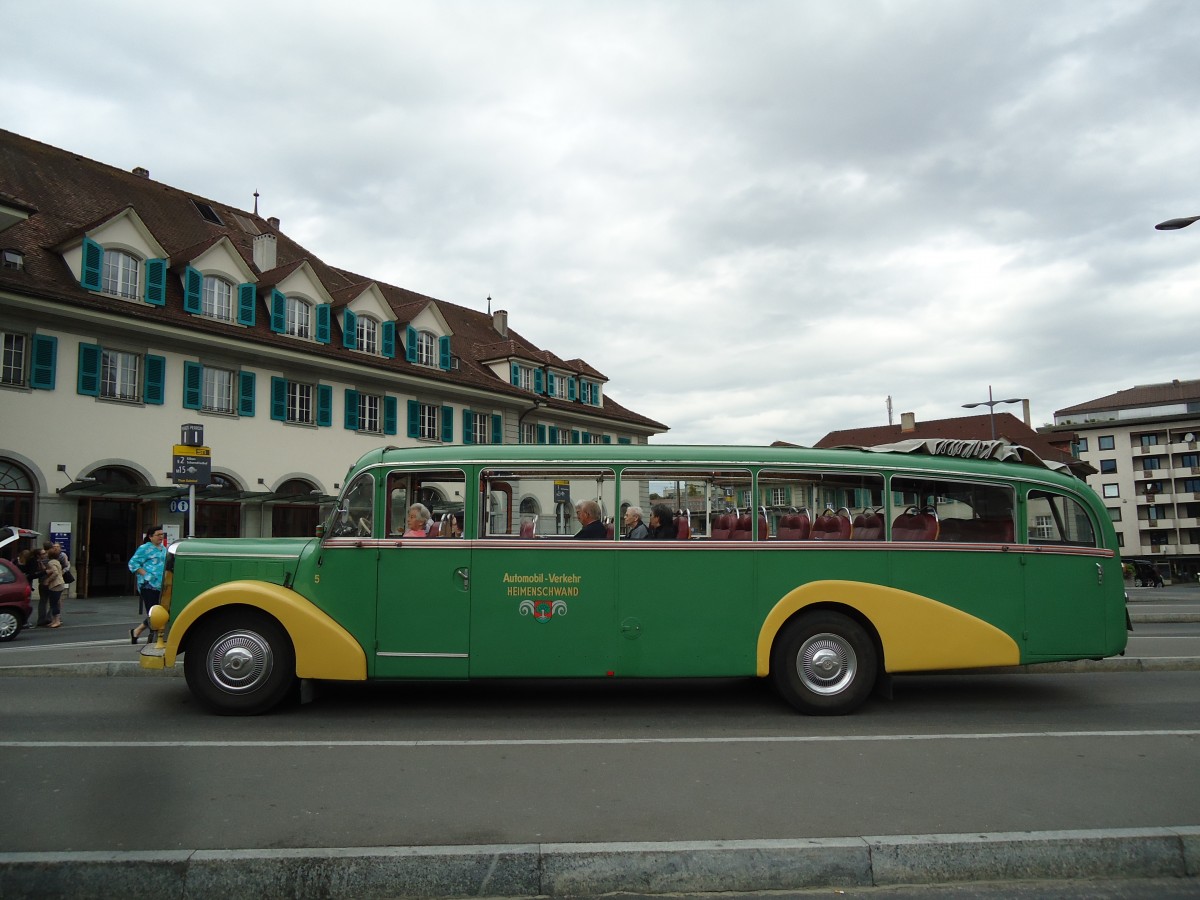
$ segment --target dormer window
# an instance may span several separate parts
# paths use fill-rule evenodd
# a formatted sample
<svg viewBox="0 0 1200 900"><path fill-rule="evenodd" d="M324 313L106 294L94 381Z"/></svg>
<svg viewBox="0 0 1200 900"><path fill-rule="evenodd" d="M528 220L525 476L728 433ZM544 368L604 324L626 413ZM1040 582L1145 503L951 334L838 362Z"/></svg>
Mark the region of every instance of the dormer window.
<svg viewBox="0 0 1200 900"><path fill-rule="evenodd" d="M312 309L309 303L299 298L293 297L286 297L286 318L285 333L292 336L308 339L312 339Z"/></svg>
<svg viewBox="0 0 1200 900"><path fill-rule="evenodd" d="M370 354L378 354L378 349L379 324L376 320L364 315L357 315L356 320L356 326L355 349Z"/></svg>
<svg viewBox="0 0 1200 900"><path fill-rule="evenodd" d="M433 367L438 364L438 346L437 337L429 332L423 331L418 333L417 340L417 364Z"/></svg>
<svg viewBox="0 0 1200 900"><path fill-rule="evenodd" d="M103 272L102 289L104 293L131 299L138 299L139 295L141 261L129 253L118 250L106 250L103 255Z"/></svg>
<svg viewBox="0 0 1200 900"><path fill-rule="evenodd" d="M223 321L231 321L233 317L233 285L225 279L215 276L205 276L203 282L202 307L202 315Z"/></svg>

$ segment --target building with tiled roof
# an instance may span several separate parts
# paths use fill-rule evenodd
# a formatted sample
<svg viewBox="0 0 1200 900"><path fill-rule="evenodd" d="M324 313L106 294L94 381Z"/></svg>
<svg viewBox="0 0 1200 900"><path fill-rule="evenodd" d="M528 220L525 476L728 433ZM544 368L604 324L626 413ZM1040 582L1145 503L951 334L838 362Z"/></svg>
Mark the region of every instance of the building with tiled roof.
<svg viewBox="0 0 1200 900"><path fill-rule="evenodd" d="M1139 385L1056 411L1050 434L1072 434L1076 455L1097 470L1088 480L1105 501L1127 559L1143 559L1157 567L1164 577L1192 581L1200 571L1200 380L1175 380L1163 383Z"/></svg>
<svg viewBox="0 0 1200 900"><path fill-rule="evenodd" d="M509 326L508 312L473 310L333 266L289 238L275 220L154 181L146 169L122 170L0 130L0 422L0 522L68 536L84 594L128 590L125 564L145 525L164 521L172 534L185 534L194 516L198 535L312 535L322 500L335 493L350 462L379 445L414 446L451 443L642 443L667 428L606 396L607 379L590 364L545 350ZM174 450L185 424L201 424L211 455L212 486L198 490L196 508L182 513Z"/></svg>

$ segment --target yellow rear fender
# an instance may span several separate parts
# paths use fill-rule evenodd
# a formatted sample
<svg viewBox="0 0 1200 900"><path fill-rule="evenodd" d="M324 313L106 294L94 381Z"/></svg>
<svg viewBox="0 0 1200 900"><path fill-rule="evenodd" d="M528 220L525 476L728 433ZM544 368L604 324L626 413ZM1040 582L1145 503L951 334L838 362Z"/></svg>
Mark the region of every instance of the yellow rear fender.
<svg viewBox="0 0 1200 900"><path fill-rule="evenodd" d="M778 632L793 615L815 604L843 606L855 610L865 618L878 634L883 652L882 667L888 673L1018 665L1020 658L1019 646L1007 633L985 621L942 603L911 592L875 584L838 580L811 582L793 590L781 598L765 619L758 638L756 663L758 676L769 675L771 651Z"/></svg>
<svg viewBox="0 0 1200 900"><path fill-rule="evenodd" d="M259 609L277 619L286 630L294 645L297 677L330 680L366 680L366 655L358 641L339 624L311 603L294 592L277 584L246 580L224 583L204 591L179 611L167 634L164 662L167 667L172 666L190 627L205 615L226 607L243 606Z"/></svg>

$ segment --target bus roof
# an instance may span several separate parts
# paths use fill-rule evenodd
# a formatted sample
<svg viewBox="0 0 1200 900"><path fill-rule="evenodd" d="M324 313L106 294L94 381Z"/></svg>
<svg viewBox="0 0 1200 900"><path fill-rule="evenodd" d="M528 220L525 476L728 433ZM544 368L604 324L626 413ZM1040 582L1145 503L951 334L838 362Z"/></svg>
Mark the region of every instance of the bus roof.
<svg viewBox="0 0 1200 900"><path fill-rule="evenodd" d="M603 465L627 465L641 463L689 465L822 465L872 467L922 468L939 471L1027 477L1033 473L1015 470L1017 465L1039 468L1043 474L1054 472L1067 481L1079 481L1066 464L1041 459L1029 448L1003 441L917 439L870 447L845 447L822 449L789 446L630 444L534 444L436 445L405 448L389 446L366 452L351 469L378 463L432 464L483 463L506 465L522 463L593 463ZM890 454L899 457L890 464L879 457Z"/></svg>

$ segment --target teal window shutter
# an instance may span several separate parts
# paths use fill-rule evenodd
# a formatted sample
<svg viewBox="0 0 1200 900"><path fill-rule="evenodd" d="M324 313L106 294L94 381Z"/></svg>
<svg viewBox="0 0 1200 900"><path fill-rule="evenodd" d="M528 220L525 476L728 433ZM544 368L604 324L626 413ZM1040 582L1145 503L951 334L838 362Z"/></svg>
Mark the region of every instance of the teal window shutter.
<svg viewBox="0 0 1200 900"><path fill-rule="evenodd" d="M187 409L200 410L202 403L203 366L197 362L184 361L183 390L183 407Z"/></svg>
<svg viewBox="0 0 1200 900"><path fill-rule="evenodd" d="M406 327L406 360L411 363L416 363L418 356L417 349L417 332L411 325Z"/></svg>
<svg viewBox="0 0 1200 900"><path fill-rule="evenodd" d="M420 413L420 405L419 401L411 399L407 401L407 436L411 438L417 438L419 435Z"/></svg>
<svg viewBox="0 0 1200 900"><path fill-rule="evenodd" d="M537 424L537 444L546 444L547 440L547 427L543 424Z"/></svg>
<svg viewBox="0 0 1200 900"><path fill-rule="evenodd" d="M358 430L358 390L347 388L344 393L344 428L347 430Z"/></svg>
<svg viewBox="0 0 1200 900"><path fill-rule="evenodd" d="M559 444L559 428L556 426L550 426L548 430L548 439L550 444Z"/></svg>
<svg viewBox="0 0 1200 900"><path fill-rule="evenodd" d="M450 338L447 336L442 336L438 338L439 344L439 368L446 371L451 370L451 355Z"/></svg>
<svg viewBox="0 0 1200 900"><path fill-rule="evenodd" d="M453 434L453 426L454 422L453 413L453 407L446 405L441 407L441 439L443 443L452 443L454 439Z"/></svg>
<svg viewBox="0 0 1200 900"><path fill-rule="evenodd" d="M632 443L631 439L627 437L618 437L618 444L628 445Z"/></svg>
<svg viewBox="0 0 1200 900"><path fill-rule="evenodd" d="M357 348L357 315L349 309L346 309L343 314L343 322L342 333L343 339L342 343L344 348L353 349Z"/></svg>
<svg viewBox="0 0 1200 900"><path fill-rule="evenodd" d="M553 396L555 395L556 377L553 372L547 371L546 374L546 394Z"/></svg>
<svg viewBox="0 0 1200 900"><path fill-rule="evenodd" d="M256 320L257 287L252 283L243 283L238 286L238 313L237 320L240 325L247 326L255 326Z"/></svg>
<svg viewBox="0 0 1200 900"><path fill-rule="evenodd" d="M273 375L271 381L271 416L272 420L287 421L287 380Z"/></svg>
<svg viewBox="0 0 1200 900"><path fill-rule="evenodd" d="M578 392L577 389L577 379L574 377L568 377L568 399L571 401L576 401Z"/></svg>
<svg viewBox="0 0 1200 900"><path fill-rule="evenodd" d="M464 408L462 416L463 428L463 441L464 445L470 445L475 443L475 439L473 426L474 422L474 415L470 410Z"/></svg>
<svg viewBox="0 0 1200 900"><path fill-rule="evenodd" d="M78 352L77 393L90 396L99 396L100 390L100 375L102 355L102 349L99 345L79 343Z"/></svg>
<svg viewBox="0 0 1200 900"><path fill-rule="evenodd" d="M96 291L101 290L104 251L101 245L85 236L82 246L82 263L80 283L85 289Z"/></svg>
<svg viewBox="0 0 1200 900"><path fill-rule="evenodd" d="M331 304L326 303L316 305L316 339L319 343L328 344L331 342Z"/></svg>
<svg viewBox="0 0 1200 900"><path fill-rule="evenodd" d="M391 359L395 357L396 345L396 326L394 321L384 321L381 326L381 349L382 355L386 358Z"/></svg>
<svg viewBox="0 0 1200 900"><path fill-rule="evenodd" d="M384 398L383 423L383 430L385 435L396 435L398 428L398 402L396 397L386 396Z"/></svg>
<svg viewBox="0 0 1200 900"><path fill-rule="evenodd" d="M544 374L543 370L539 368L534 370L534 393L541 394L545 393L544 386Z"/></svg>
<svg viewBox="0 0 1200 900"><path fill-rule="evenodd" d="M520 385L520 366L516 363L511 363L510 376L510 383L515 386Z"/></svg>
<svg viewBox="0 0 1200 900"><path fill-rule="evenodd" d="M498 414L493 414L491 418L491 442L494 444L502 444L502 429L503 423L502 416Z"/></svg>
<svg viewBox="0 0 1200 900"><path fill-rule="evenodd" d="M271 317L270 328L272 332L279 333L284 333L286 330L286 297L282 292L277 289L273 289L271 293Z"/></svg>
<svg viewBox="0 0 1200 900"><path fill-rule="evenodd" d="M591 444L591 433L584 431L581 435L581 444Z"/></svg>
<svg viewBox="0 0 1200 900"><path fill-rule="evenodd" d="M34 389L51 390L55 389L56 373L57 337L46 335L35 334L32 338L31 367L30 374L30 387Z"/></svg>
<svg viewBox="0 0 1200 900"><path fill-rule="evenodd" d="M202 310L203 275L189 264L185 270L183 278L184 290L184 311L190 314L199 314ZM239 313L240 309L240 291L239 293Z"/></svg>
<svg viewBox="0 0 1200 900"><path fill-rule="evenodd" d="M602 436L602 442L605 444L612 444L611 435L606 434Z"/></svg>
<svg viewBox="0 0 1200 900"><path fill-rule="evenodd" d="M165 397L166 358L162 356L147 354L144 359L143 402L152 405L163 405Z"/></svg>
<svg viewBox="0 0 1200 900"><path fill-rule="evenodd" d="M317 384L317 425L325 427L331 426L333 417L332 414L333 390L331 385L321 384Z"/></svg>
<svg viewBox="0 0 1200 900"><path fill-rule="evenodd" d="M581 444L581 434L579 430L571 429L571 444Z"/></svg>
<svg viewBox="0 0 1200 900"><path fill-rule="evenodd" d="M255 372L241 371L239 375L239 415L252 418L255 414L255 399L256 377Z"/></svg>
<svg viewBox="0 0 1200 900"><path fill-rule="evenodd" d="M149 259L145 261L146 283L144 299L147 304L159 306L164 306L166 302L167 270L167 261L163 259Z"/></svg>

